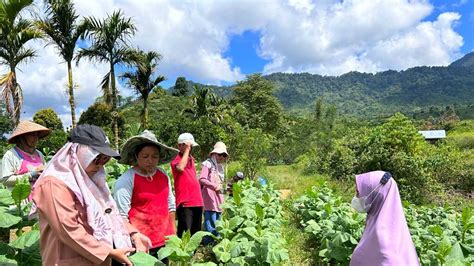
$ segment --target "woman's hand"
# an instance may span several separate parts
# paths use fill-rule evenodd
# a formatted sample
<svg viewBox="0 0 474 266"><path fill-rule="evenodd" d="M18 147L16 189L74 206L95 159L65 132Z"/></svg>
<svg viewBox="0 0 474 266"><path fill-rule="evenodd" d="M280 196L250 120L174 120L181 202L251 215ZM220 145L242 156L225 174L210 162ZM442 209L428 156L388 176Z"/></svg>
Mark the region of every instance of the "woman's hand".
<svg viewBox="0 0 474 266"><path fill-rule="evenodd" d="M128 266L133 266L132 262L128 259L127 254L136 250L133 248L120 248L118 249L112 249L109 254L109 257L119 262Z"/></svg>
<svg viewBox="0 0 474 266"><path fill-rule="evenodd" d="M170 214L170 218L172 225L174 235L175 233L176 235L177 230L176 229L176 212L174 211L172 211L168 214Z"/></svg>
<svg viewBox="0 0 474 266"><path fill-rule="evenodd" d="M145 235L138 232L132 235L132 242L133 242L138 252L139 251L148 253L149 250L152 246L151 240Z"/></svg>

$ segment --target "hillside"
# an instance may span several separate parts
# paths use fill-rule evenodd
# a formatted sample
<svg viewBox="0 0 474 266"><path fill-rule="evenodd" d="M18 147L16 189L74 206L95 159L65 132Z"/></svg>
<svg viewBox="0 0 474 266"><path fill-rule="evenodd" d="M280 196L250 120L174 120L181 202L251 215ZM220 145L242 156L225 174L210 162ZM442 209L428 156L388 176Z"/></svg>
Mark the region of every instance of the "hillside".
<svg viewBox="0 0 474 266"><path fill-rule="evenodd" d="M323 98L324 101L335 105L340 113L368 117L389 115L397 111L412 114L424 113L429 114L433 107L444 107L450 105L454 105L457 112L461 112L462 118L474 118L470 111L474 109L474 53L470 53L446 67L416 67L401 71L390 70L374 74L370 73L350 72L337 77L305 73L275 73L264 77L276 84L275 96L279 99L287 110L292 111L305 112L319 98ZM232 87L222 87L212 86L215 92L219 95L226 97L231 94ZM192 92L191 86L198 83L188 82L189 88Z"/></svg>
<svg viewBox="0 0 474 266"><path fill-rule="evenodd" d="M454 62L449 66L453 67L474 67L474 52L473 52L466 55L462 58Z"/></svg>

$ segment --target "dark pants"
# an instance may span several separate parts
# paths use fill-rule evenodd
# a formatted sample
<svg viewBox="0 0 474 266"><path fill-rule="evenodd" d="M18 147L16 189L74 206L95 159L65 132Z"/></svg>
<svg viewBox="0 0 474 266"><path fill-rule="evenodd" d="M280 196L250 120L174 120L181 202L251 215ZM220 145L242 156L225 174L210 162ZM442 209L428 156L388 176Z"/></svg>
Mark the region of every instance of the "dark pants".
<svg viewBox="0 0 474 266"><path fill-rule="evenodd" d="M197 232L201 230L203 207L184 207L181 205L177 208L176 213L178 222L177 231L177 236L181 238L183 234L186 230L190 231L192 235Z"/></svg>

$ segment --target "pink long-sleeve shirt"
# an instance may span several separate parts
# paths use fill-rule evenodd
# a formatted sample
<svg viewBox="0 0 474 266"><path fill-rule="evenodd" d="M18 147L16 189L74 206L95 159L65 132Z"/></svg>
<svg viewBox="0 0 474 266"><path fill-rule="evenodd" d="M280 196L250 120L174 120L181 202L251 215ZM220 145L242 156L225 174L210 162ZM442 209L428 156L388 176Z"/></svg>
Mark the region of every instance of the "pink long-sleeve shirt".
<svg viewBox="0 0 474 266"><path fill-rule="evenodd" d="M212 167L212 163L207 160L202 163L202 167L200 176L199 180L201 185L201 191L203 199L204 205L204 211L210 211L223 212L220 206L224 201L224 183L219 177L216 170Z"/></svg>

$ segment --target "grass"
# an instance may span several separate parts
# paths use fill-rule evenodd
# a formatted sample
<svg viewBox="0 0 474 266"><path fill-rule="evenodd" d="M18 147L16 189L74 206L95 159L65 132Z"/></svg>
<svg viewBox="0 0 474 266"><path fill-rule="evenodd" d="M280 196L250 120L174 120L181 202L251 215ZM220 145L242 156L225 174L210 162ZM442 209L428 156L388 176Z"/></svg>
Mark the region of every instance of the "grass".
<svg viewBox="0 0 474 266"><path fill-rule="evenodd" d="M350 201L355 193L355 183L342 180L335 180L325 175L307 175L303 174L301 169L299 169L297 165L276 165L274 166L267 166L265 177L274 184L276 189L281 190L291 189L290 198L298 198L314 186L319 186L324 183L342 197L343 200Z"/></svg>
<svg viewBox="0 0 474 266"><path fill-rule="evenodd" d="M282 201L284 208L284 222L282 230L283 235L287 243L287 247L290 259L287 265L317 265L316 247L315 244L309 244L309 235L305 233L293 216L291 209L294 199L297 199L314 186L319 186L324 183L339 194L345 200L350 201L354 194L354 188L351 182L334 180L330 179L328 176L320 175L304 175L301 170L295 165L278 165L267 167L264 176L279 190L290 190L289 198Z"/></svg>

